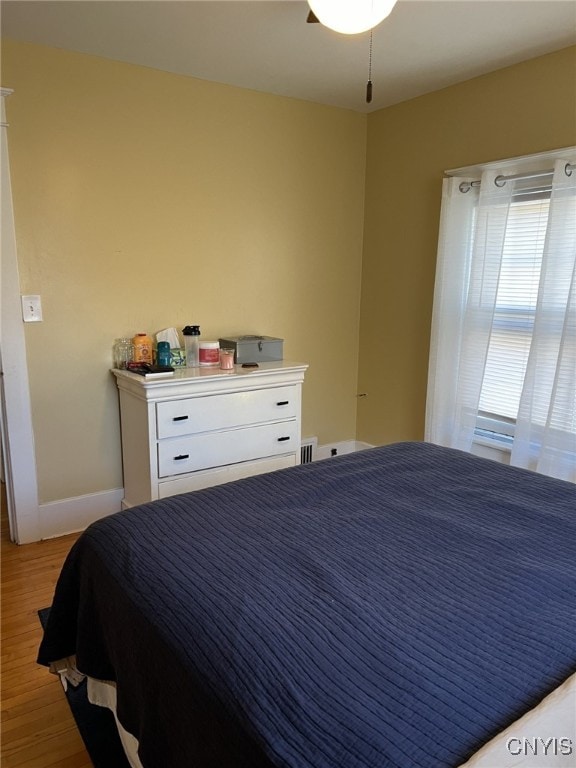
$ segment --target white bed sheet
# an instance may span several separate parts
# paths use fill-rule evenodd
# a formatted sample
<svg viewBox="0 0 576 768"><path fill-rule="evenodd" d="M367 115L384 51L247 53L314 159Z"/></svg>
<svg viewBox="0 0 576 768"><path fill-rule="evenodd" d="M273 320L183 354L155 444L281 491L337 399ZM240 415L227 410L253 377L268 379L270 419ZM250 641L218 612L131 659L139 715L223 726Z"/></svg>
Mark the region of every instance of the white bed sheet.
<svg viewBox="0 0 576 768"><path fill-rule="evenodd" d="M576 768L576 674L574 674L533 709L488 743L460 768ZM120 725L116 716L116 686L112 683L99 681L88 678L88 696L91 703L111 709L114 714L120 737L130 764L133 768L143 768L137 753L138 741Z"/></svg>
<svg viewBox="0 0 576 768"><path fill-rule="evenodd" d="M576 766L576 674L574 674L533 709L484 746L460 768L572 768Z"/></svg>
<svg viewBox="0 0 576 768"><path fill-rule="evenodd" d="M134 736L124 729L118 720L116 713L116 686L114 683L101 681L88 677L87 684L87 692L89 701L94 705L103 706L111 710L114 715L115 721L122 744L131 768L143 768L137 753L138 747L138 741Z"/></svg>

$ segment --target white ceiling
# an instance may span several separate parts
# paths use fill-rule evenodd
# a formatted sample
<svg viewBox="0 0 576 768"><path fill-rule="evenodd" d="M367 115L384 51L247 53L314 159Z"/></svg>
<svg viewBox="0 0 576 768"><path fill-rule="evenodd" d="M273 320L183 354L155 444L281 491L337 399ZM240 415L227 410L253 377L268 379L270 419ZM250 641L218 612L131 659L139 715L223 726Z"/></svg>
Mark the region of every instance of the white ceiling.
<svg viewBox="0 0 576 768"><path fill-rule="evenodd" d="M369 33L355 36L338 35L318 24L307 24L308 3L298 0L70 0L0 0L2 36L72 50L251 89L367 112L397 103L506 66L576 44L576 0L400 0L388 18L374 30L372 70L373 100L370 106L365 101L369 54Z"/></svg>

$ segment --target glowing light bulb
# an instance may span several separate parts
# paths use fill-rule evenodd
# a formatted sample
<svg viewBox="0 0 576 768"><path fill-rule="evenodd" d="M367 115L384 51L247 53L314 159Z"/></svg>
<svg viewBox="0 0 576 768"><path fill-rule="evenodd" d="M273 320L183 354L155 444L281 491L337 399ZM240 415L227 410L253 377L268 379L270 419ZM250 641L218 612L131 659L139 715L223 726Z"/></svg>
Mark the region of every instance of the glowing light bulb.
<svg viewBox="0 0 576 768"><path fill-rule="evenodd" d="M396 0L309 0L309 6L320 22L325 26L337 32L344 34L356 34L367 31L376 26L388 16L394 7Z"/></svg>

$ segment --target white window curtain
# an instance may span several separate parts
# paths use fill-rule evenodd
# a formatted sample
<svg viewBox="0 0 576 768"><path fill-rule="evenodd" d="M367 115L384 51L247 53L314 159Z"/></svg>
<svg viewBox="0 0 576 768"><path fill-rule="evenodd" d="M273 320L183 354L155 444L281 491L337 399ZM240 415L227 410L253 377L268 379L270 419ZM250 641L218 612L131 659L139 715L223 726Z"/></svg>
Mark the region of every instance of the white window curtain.
<svg viewBox="0 0 576 768"><path fill-rule="evenodd" d="M518 412L511 458L511 463L555 476L576 481L576 171L569 176L565 172L565 162L557 161L552 185L548 223L544 247L533 335Z"/></svg>
<svg viewBox="0 0 576 768"><path fill-rule="evenodd" d="M503 258L508 230L515 191L515 183L495 184L503 169L484 171L479 186L462 193L461 182L471 180L455 177L444 180L432 328L426 418L426 440L470 451L478 429L481 400L487 400L486 391L482 393L491 341L498 325L495 320L499 289L506 278ZM576 482L576 300L575 296L576 230L576 172L566 168L570 158L556 161L553 174L543 247L540 243L535 309L516 418L509 419L512 444L511 463ZM489 361L487 378L494 375L493 365Z"/></svg>

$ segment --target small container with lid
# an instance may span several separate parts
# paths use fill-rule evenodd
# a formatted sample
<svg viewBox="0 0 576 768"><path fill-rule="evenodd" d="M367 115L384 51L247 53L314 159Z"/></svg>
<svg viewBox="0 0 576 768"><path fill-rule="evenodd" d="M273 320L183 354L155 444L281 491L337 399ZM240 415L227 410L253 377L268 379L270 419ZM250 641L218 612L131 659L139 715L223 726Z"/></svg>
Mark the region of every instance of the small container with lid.
<svg viewBox="0 0 576 768"><path fill-rule="evenodd" d="M152 339L145 333L138 333L133 337L134 353L133 358L134 362L148 363L153 364L153 351Z"/></svg>
<svg viewBox="0 0 576 768"><path fill-rule="evenodd" d="M171 362L171 352L170 343L167 341L157 341L156 357L157 365L164 366L170 366Z"/></svg>
<svg viewBox="0 0 576 768"><path fill-rule="evenodd" d="M113 349L114 368L125 370L128 363L133 361L134 347L132 339L125 337L116 339Z"/></svg>
<svg viewBox="0 0 576 768"><path fill-rule="evenodd" d="M204 342L200 342L199 349L199 365L202 367L218 367L220 363L219 342L217 341L206 341Z"/></svg>
<svg viewBox="0 0 576 768"><path fill-rule="evenodd" d="M186 364L187 367L198 367L199 363L199 347L200 327L197 325L183 327L182 332L185 344Z"/></svg>

